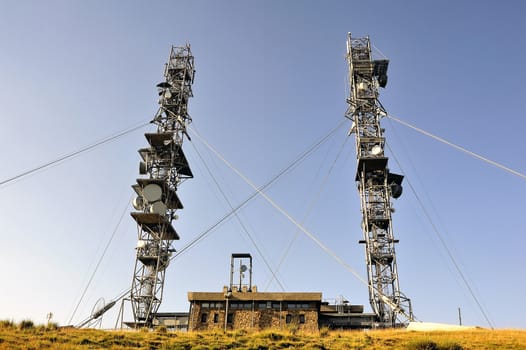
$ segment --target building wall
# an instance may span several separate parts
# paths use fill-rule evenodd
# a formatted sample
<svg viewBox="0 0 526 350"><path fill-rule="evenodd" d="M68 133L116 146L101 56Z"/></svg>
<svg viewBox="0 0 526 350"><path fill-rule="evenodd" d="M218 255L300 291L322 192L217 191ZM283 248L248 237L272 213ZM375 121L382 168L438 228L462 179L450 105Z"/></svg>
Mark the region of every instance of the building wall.
<svg viewBox="0 0 526 350"><path fill-rule="evenodd" d="M161 317L154 317L153 323L155 327L162 326L166 327L168 330L187 331L188 329L188 324L189 320L188 315L184 316L175 316L171 317L167 316Z"/></svg>
<svg viewBox="0 0 526 350"><path fill-rule="evenodd" d="M262 303L252 303L251 309L244 309L230 308L227 313L232 315L231 322L227 322L227 329L254 329L259 330L267 328L274 328L278 329L282 328L295 327L299 330L314 331L318 331L318 311L315 305L307 309L295 308L294 310L272 309L261 309L257 307ZM201 331L219 329L225 329L226 303L215 303L220 305L219 306L204 308L201 302L193 302L190 312L189 326L189 330L194 331Z"/></svg>

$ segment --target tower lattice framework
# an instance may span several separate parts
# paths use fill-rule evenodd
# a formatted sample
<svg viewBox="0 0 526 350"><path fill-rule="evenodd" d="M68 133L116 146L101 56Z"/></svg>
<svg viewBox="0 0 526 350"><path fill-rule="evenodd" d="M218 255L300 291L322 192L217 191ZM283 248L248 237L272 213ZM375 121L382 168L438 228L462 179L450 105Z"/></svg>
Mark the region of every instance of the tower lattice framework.
<svg viewBox="0 0 526 350"><path fill-rule="evenodd" d="M172 46L168 62L165 65L164 73L165 81L158 84L159 102L160 106L152 122L157 126L156 132L144 134L149 146L138 150L142 160L139 167L139 173L144 176L138 179L136 184L132 186L137 195L133 203L135 210L131 215L137 223L138 241L136 249L136 258L130 296L134 320L133 327L150 327L161 303L166 271L173 252L172 242L180 238L171 222L177 218L176 212L184 208L177 194L179 184L193 175L182 148L184 138L188 136L186 128L191 121L188 111L188 101L192 95L192 85L195 73L193 56L189 44L181 47Z"/></svg>
<svg viewBox="0 0 526 350"><path fill-rule="evenodd" d="M391 198L398 198L402 192L402 175L391 173L388 168L388 158L384 155L385 138L380 124L381 118L387 114L378 99L380 87L385 87L387 83L387 69L389 61L385 59L373 60L369 37L353 38L349 32L347 40L347 58L349 66L350 94L348 101L349 106L345 116L353 121L351 133L355 133L357 160L357 171L355 179L357 183L361 201L363 239L359 242L365 245L365 253L370 303L381 327L394 327L400 322L404 323L413 319L410 300L400 292L395 249L395 244L399 242L394 237L392 223L392 209Z"/></svg>

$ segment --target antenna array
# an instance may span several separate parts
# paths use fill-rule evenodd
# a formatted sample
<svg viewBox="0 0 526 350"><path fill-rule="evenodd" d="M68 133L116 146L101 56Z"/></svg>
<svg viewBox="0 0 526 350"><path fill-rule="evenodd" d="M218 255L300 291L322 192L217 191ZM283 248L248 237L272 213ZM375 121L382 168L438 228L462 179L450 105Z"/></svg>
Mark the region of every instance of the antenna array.
<svg viewBox="0 0 526 350"><path fill-rule="evenodd" d="M137 223L138 240L136 248L136 258L130 296L134 320L134 323L127 323L135 328L152 326L155 315L162 301L165 273L173 252L172 241L180 239L171 222L177 218L176 211L184 208L176 192L180 183L193 176L182 148L183 140L185 136L189 139L186 128L191 121L188 111L188 101L192 95L192 85L195 73L194 61L189 44L181 47L172 47L164 71L165 81L158 84L159 100L160 107L152 121L157 127L156 132L144 134L149 146L138 151L142 159L139 166L139 173L145 177L137 179L137 183L132 186L137 195L133 202L135 210L131 215Z"/></svg>
<svg viewBox="0 0 526 350"><path fill-rule="evenodd" d="M349 32L347 42L347 56L351 91L347 101L349 106L345 116L353 121L350 133L355 133L357 159L358 163L356 176L361 202L363 239L359 242L364 244L366 260L370 303L381 327L395 327L400 316L406 319L401 322L413 320L410 300L400 292L394 243L398 243L393 234L391 215L394 210L391 205L391 198L398 198L402 193L403 176L391 173L387 167L388 159L384 153L385 140L380 123L381 118L388 114L378 100L380 86L384 88L387 83L388 59L372 60L370 38L352 38Z"/></svg>

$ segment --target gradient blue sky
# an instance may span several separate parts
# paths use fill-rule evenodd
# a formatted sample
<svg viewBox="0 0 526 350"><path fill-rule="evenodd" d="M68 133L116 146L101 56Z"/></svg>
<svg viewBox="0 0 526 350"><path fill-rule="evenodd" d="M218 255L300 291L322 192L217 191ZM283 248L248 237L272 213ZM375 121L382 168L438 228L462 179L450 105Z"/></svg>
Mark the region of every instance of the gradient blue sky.
<svg viewBox="0 0 526 350"><path fill-rule="evenodd" d="M389 84L381 93L381 101L391 114L524 173L524 101L526 94L525 4L520 1L491 2L469 1L80 1L5 1L0 2L0 143L0 181L151 118L157 109L155 84L163 80L162 72L171 44L191 43L198 71L189 108L195 129L253 182L261 185L344 119L347 92L345 52L346 33L370 36L373 44L390 59ZM87 280L131 195L138 168L137 149L147 145L142 133L153 130L147 127L76 158L0 188L0 237L2 244L0 319L30 319L42 324L49 311L60 324L67 323ZM389 120L384 120L392 171L405 173L496 328L526 328L523 296L526 285L523 270L525 180L488 165ZM313 155L273 186L267 193L300 221L319 192L305 226L365 277L364 248L356 243L361 239L359 199L354 181L355 165L354 139L348 139L325 185L323 181L347 136L348 123ZM457 323L457 307L462 309L464 324L488 326L440 243L407 182L403 196L395 202L394 235L401 240L397 251L401 290L412 299L416 316L423 321ZM229 280L229 257L232 252L251 252L255 259L254 282L263 291L272 276L235 219L230 220L169 266L162 311L187 311L186 291L219 291ZM174 245L180 249L229 210L196 152L197 148L235 206L253 190L216 159L196 137L184 147L196 178L181 185L179 193L185 207L175 225L182 239ZM369 310L367 290L359 281L302 234L295 241L278 275L287 291L321 291L327 300L341 295ZM84 319L100 297L110 300L131 285L137 228L127 213L73 321ZM239 213L271 265L276 266L297 229L262 199L255 199ZM105 315L105 327L115 324L116 309ZM267 290L281 290L274 281Z"/></svg>

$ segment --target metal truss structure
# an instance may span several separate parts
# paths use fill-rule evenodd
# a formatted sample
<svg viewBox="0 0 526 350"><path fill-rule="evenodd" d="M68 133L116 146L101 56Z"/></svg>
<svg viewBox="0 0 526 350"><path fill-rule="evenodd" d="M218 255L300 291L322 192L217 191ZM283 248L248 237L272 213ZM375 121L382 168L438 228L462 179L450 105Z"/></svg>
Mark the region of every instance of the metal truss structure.
<svg viewBox="0 0 526 350"><path fill-rule="evenodd" d="M164 73L165 81L158 84L159 100L160 107L152 121L157 127L156 132L144 134L149 146L138 151L142 159L139 168L139 173L146 176L138 179L136 184L132 186L137 195L133 203L135 210L131 215L137 223L138 241L136 248L136 259L129 301L131 301L134 321L126 323L133 327L151 327L155 316L162 301L165 273L173 252L172 241L180 239L171 222L177 218L176 211L183 208L176 191L181 182L193 176L182 148L184 136L188 137L186 127L191 121L188 111L188 101L192 95L192 85L195 73L194 61L189 44L181 47L171 47L169 60L165 65Z"/></svg>
<svg viewBox="0 0 526 350"><path fill-rule="evenodd" d="M401 195L403 176L389 172L388 159L384 153L385 140L380 123L381 118L387 114L378 99L380 87L385 87L387 83L387 70L389 61L385 59L373 60L369 38L352 38L349 32L347 40L347 58L349 66L350 93L346 117L353 121L350 134L355 133L357 160L357 171L355 179L357 183L361 200L363 240L359 242L365 245L365 249L370 303L375 314L380 327L391 327L413 320L410 300L400 292L395 251L395 244L399 242L394 238L391 217L393 210L390 198L397 198Z"/></svg>

